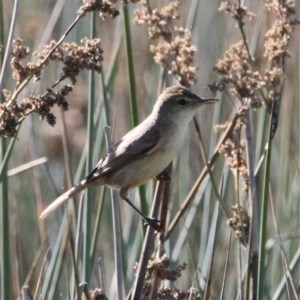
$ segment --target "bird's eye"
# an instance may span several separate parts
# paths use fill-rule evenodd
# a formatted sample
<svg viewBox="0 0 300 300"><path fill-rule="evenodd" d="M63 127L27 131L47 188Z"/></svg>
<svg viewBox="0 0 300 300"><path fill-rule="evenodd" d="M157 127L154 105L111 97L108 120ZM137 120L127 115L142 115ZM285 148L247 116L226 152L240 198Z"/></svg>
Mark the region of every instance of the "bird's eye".
<svg viewBox="0 0 300 300"><path fill-rule="evenodd" d="M185 105L187 102L185 99L181 98L177 101L179 105Z"/></svg>

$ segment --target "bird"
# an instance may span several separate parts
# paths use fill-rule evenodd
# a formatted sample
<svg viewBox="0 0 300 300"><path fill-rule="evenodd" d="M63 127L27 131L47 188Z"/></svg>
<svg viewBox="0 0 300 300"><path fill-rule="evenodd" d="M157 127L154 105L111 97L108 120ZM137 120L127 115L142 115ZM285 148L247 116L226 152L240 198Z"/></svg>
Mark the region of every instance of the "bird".
<svg viewBox="0 0 300 300"><path fill-rule="evenodd" d="M162 173L179 151L183 142L188 125L193 118L198 108L204 105L218 102L219 100L212 98L202 98L198 96L185 87L178 84L165 89L160 95L154 105L151 113L144 121L130 131L116 143L98 163L94 169L81 181L76 185L64 193L55 200L41 213L40 218L43 219L60 205L81 191L89 187L106 185L119 190L120 198L126 201L132 208L138 212L148 225L157 230L159 227L159 220L148 217L141 212L128 198L128 191L145 183L151 179Z"/></svg>

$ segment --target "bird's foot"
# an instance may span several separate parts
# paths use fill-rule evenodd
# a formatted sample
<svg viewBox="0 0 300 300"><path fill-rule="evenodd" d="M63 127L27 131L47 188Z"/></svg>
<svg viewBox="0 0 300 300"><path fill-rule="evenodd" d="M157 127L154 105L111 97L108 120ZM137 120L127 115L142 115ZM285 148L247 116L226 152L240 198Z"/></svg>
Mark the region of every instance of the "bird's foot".
<svg viewBox="0 0 300 300"><path fill-rule="evenodd" d="M171 178L170 173L166 168L165 170L164 170L159 174L156 176L156 179L159 180L164 180L168 182L168 180L169 182Z"/></svg>
<svg viewBox="0 0 300 300"><path fill-rule="evenodd" d="M154 230L159 231L160 229L160 220L157 219L144 216L143 218L145 221L144 225L145 224L147 227L148 225L151 226Z"/></svg>
<svg viewBox="0 0 300 300"><path fill-rule="evenodd" d="M157 219L148 217L143 214L128 198L124 196L120 195L122 199L126 201L140 216L144 219L146 223L145 224L150 226L155 230L159 231L160 229L160 224L159 226L160 221Z"/></svg>

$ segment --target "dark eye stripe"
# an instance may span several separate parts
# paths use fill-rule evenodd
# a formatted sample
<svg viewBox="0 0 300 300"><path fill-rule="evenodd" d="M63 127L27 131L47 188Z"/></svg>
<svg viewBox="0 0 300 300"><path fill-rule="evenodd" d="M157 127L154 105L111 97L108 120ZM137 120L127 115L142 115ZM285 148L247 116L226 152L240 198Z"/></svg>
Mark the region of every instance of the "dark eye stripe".
<svg viewBox="0 0 300 300"><path fill-rule="evenodd" d="M181 98L177 101L179 105L185 105L187 102L185 99Z"/></svg>

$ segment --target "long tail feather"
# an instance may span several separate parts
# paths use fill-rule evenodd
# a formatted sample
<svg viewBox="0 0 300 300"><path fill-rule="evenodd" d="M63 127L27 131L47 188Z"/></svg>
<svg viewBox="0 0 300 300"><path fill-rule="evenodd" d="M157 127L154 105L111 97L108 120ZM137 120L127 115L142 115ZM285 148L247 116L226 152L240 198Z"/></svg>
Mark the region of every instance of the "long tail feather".
<svg viewBox="0 0 300 300"><path fill-rule="evenodd" d="M44 219L48 214L54 210L63 203L74 196L74 195L78 193L86 188L86 186L84 183L84 182L79 183L79 184L67 191L59 197L52 203L41 213L40 218L40 219Z"/></svg>

